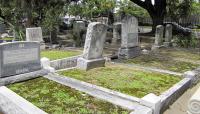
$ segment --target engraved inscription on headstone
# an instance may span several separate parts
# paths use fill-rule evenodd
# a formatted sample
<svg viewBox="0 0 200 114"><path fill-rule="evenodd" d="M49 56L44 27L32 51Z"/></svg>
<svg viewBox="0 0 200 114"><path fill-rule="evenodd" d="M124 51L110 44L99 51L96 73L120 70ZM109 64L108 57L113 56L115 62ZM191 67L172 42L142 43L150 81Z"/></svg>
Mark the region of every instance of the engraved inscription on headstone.
<svg viewBox="0 0 200 114"><path fill-rule="evenodd" d="M36 41L43 42L42 31L41 27L37 27L35 28L26 28L26 41Z"/></svg>
<svg viewBox="0 0 200 114"><path fill-rule="evenodd" d="M35 71L41 69L40 58L40 44L36 42L16 42L14 43L6 43L0 44L0 78L14 75L24 73Z"/></svg>

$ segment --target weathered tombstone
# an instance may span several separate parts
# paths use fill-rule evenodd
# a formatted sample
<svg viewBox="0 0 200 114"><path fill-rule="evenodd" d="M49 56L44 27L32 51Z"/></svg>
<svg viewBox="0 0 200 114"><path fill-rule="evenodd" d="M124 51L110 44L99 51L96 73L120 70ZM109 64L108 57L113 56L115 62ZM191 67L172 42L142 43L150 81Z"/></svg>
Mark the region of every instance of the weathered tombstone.
<svg viewBox="0 0 200 114"><path fill-rule="evenodd" d="M118 57L124 59L124 58L128 59L129 58L133 58L140 55L140 52L141 50L139 46L138 29L138 20L134 17L130 16L126 16L122 21L122 31L121 48L119 49L118 56Z"/></svg>
<svg viewBox="0 0 200 114"><path fill-rule="evenodd" d="M113 26L113 32L112 45L116 45L117 44L119 39L121 39L121 25L123 24L119 23L114 23Z"/></svg>
<svg viewBox="0 0 200 114"><path fill-rule="evenodd" d="M6 32L6 28L5 24L1 23L0 24L0 34L1 34Z"/></svg>
<svg viewBox="0 0 200 114"><path fill-rule="evenodd" d="M172 35L172 25L171 24L167 24L165 28L165 40L164 45L165 47L169 47L171 45Z"/></svg>
<svg viewBox="0 0 200 114"><path fill-rule="evenodd" d="M83 43L85 38L84 39L84 34L86 30L86 27L85 22L81 21L75 21L73 24L73 32L76 37L77 37L76 40L77 38L76 43L77 46L82 46Z"/></svg>
<svg viewBox="0 0 200 114"><path fill-rule="evenodd" d="M156 28L155 38L155 42L152 48L152 50L157 49L163 47L163 33L164 29L163 25L158 25Z"/></svg>
<svg viewBox="0 0 200 114"><path fill-rule="evenodd" d="M41 45L40 46L41 49L45 49L45 44L42 42L44 42L43 39L42 31L41 27L36 27L34 28L26 28L26 41L30 41L28 42L35 41L40 42Z"/></svg>
<svg viewBox="0 0 200 114"><path fill-rule="evenodd" d="M14 43L6 43L0 44L0 78L5 77L11 76L13 75L26 73L36 71L41 69L40 58L40 44L37 42L16 42Z"/></svg>
<svg viewBox="0 0 200 114"><path fill-rule="evenodd" d="M85 70L87 70L98 67L103 67L105 64L105 60L102 55L103 55L103 50L106 34L107 30L107 26L98 22L92 22L94 23L90 23L88 27L86 37L84 49L82 58L78 58L77 63L77 68Z"/></svg>

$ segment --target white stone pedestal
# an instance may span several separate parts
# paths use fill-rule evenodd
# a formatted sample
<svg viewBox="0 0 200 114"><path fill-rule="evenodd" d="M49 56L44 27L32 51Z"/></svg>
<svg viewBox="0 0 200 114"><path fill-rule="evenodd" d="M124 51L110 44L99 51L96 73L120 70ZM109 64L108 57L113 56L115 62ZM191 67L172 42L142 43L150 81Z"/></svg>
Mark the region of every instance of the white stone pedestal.
<svg viewBox="0 0 200 114"><path fill-rule="evenodd" d="M102 67L106 66L105 65L105 59L104 58L96 59L88 60L81 57L82 58L78 58L77 63L77 68L80 69L85 70L89 70L93 68Z"/></svg>

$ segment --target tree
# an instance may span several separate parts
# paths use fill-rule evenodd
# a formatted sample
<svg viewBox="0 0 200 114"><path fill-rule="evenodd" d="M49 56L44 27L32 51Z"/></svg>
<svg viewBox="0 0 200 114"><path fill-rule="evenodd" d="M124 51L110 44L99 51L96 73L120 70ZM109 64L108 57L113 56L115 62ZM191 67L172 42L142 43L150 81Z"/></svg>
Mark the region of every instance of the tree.
<svg viewBox="0 0 200 114"><path fill-rule="evenodd" d="M170 7L172 5L176 4L177 2L180 3L180 2L180 0L154 0L154 4L153 5L152 0L129 0L133 2L139 6L147 10L147 11L152 19L153 23L152 30L152 32L156 32L155 31L157 25L162 25L164 21L165 15L167 14L167 10L165 9L169 6ZM184 13L184 15L188 13L190 6L192 2L192 0L181 0L181 5L179 3L179 5L178 9L179 7L181 9L179 13L181 12L182 14L180 15L183 15ZM176 12L172 10L170 10L172 11L168 13L171 13ZM178 10L176 9L175 8L177 7L173 8L174 10ZM173 7L169 8L170 9Z"/></svg>

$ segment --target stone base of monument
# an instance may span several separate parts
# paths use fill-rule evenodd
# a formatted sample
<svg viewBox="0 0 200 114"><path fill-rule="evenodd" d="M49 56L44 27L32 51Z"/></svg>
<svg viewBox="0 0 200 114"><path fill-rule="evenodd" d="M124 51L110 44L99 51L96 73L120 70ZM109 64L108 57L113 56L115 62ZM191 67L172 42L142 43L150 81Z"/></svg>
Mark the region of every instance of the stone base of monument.
<svg viewBox="0 0 200 114"><path fill-rule="evenodd" d="M151 49L152 50L156 50L164 47L164 45L153 45Z"/></svg>
<svg viewBox="0 0 200 114"><path fill-rule="evenodd" d="M45 43L40 43L40 49L43 50L47 47L46 46Z"/></svg>
<svg viewBox="0 0 200 114"><path fill-rule="evenodd" d="M164 47L171 47L172 45L172 43L170 42L164 42Z"/></svg>
<svg viewBox="0 0 200 114"><path fill-rule="evenodd" d="M137 46L138 47L124 48L120 48L118 54L118 58L121 59L128 59L136 57L140 55L141 53L141 48Z"/></svg>
<svg viewBox="0 0 200 114"><path fill-rule="evenodd" d="M102 67L106 66L105 65L105 59L104 58L89 60L85 59L81 57L82 58L78 58L77 61L77 68L80 69L85 70L89 70L93 68Z"/></svg>

